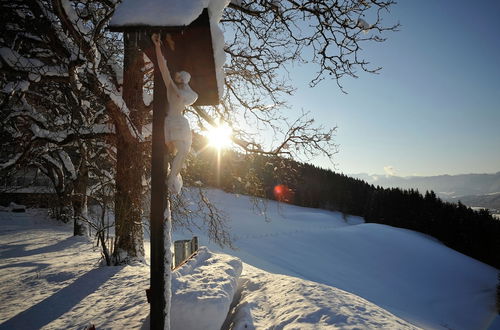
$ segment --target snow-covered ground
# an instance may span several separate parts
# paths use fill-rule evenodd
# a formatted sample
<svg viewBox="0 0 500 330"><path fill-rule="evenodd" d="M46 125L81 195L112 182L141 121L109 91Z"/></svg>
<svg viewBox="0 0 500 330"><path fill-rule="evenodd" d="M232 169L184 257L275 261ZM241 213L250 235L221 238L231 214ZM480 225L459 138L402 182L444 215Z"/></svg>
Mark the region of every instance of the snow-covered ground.
<svg viewBox="0 0 500 330"><path fill-rule="evenodd" d="M359 217L343 217L340 213L268 202L267 214L270 221L256 215L252 208L250 198L243 196L238 197L214 190L210 195L231 218L231 231L236 238L237 251L223 250L208 242L210 249L231 254L245 262L266 271L293 276L341 289L367 299L397 316L423 328L483 329L488 327L495 316L494 295L498 270L448 248L434 239L416 232L377 224L367 224ZM201 244L208 244L201 233L197 233L201 238ZM189 236L176 233L176 239Z"/></svg>
<svg viewBox="0 0 500 330"><path fill-rule="evenodd" d="M204 248L195 258L173 274L173 329L216 328L224 320L234 295L234 303L223 327L233 329L292 328L296 329L323 328L402 329L419 327L433 329L482 329L498 327L498 317L495 323L494 296L498 270L449 249L430 237L414 232L376 224L366 224L358 217L343 217L338 213L268 202L268 221L253 212L250 199L211 190L211 196L231 219L231 232L238 250L224 250L209 242L202 233L198 233L201 245L208 245L210 250L227 254L215 254ZM72 237L71 227L46 218L42 211L29 209L27 213L0 212L0 329L43 329L82 328L94 323L98 328L147 328L149 308L144 291L149 285L149 268L142 264L120 267L98 267L99 253L87 239ZM191 233L176 232L174 239L190 238Z"/></svg>
<svg viewBox="0 0 500 330"><path fill-rule="evenodd" d="M71 227L47 218L46 211L28 209L27 213L0 212L0 277L2 283L0 287L0 329L81 329L93 323L100 328L138 328L148 315L146 298L144 290L149 286L149 273L146 266L107 267L98 267L100 253L87 238L73 237Z"/></svg>
<svg viewBox="0 0 500 330"><path fill-rule="evenodd" d="M269 273L245 264L245 271L240 280L240 294L238 302L232 312L230 328L235 330L252 329L329 329L337 328L346 329L416 329L418 328L397 317L380 307L360 297L337 288L289 276Z"/></svg>

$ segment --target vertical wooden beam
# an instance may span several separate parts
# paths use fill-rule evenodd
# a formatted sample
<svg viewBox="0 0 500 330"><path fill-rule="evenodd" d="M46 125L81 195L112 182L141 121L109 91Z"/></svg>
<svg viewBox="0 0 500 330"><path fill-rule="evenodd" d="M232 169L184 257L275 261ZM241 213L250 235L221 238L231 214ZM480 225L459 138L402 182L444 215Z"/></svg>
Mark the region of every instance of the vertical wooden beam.
<svg viewBox="0 0 500 330"><path fill-rule="evenodd" d="M167 206L167 192L165 180L166 172L165 152L166 152L164 129L164 122L168 107L166 88L157 65L156 57L152 56L150 51L148 55L155 65L154 74L154 90L152 144L151 169L151 271L151 302L150 329L169 329L170 325L165 323L166 311L170 309L170 301L166 301L165 296L165 290L166 280L170 281L170 271L171 265L167 265L165 251L170 251L170 247L165 246L165 210ZM150 37L145 32L144 38Z"/></svg>

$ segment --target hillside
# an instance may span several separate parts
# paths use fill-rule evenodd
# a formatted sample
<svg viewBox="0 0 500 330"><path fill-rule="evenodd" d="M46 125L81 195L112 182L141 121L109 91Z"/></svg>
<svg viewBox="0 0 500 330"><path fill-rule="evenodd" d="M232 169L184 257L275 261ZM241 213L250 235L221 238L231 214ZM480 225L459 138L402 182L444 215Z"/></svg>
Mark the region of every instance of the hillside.
<svg viewBox="0 0 500 330"><path fill-rule="evenodd" d="M229 319L232 329L294 326L301 328L322 325L326 328L350 327L375 328L483 329L490 325L494 317L494 293L498 270L454 251L429 237L415 232L376 224L365 224L360 217L343 216L339 213L268 202L267 219L254 212L249 198L214 190L208 192L227 215L237 250L222 249L208 242L204 233L198 233L201 245L208 245L210 250L226 253L243 260L243 271L238 280L236 307ZM3 283L0 293L0 329L11 328L7 325L36 325L28 328L81 328L91 323L100 328L139 328L147 324L147 305L143 291L148 285L148 268L143 265L120 267L97 267L98 253L86 239L71 237L71 228L46 218L40 211L29 210L28 214L0 212L1 274ZM198 275L200 286L191 297L211 293L210 288L220 288L218 279L203 284L204 278ZM203 267L222 262L234 266L234 257L213 257L209 255L200 261ZM175 232L175 239L189 238L191 233ZM178 280L193 274L186 270ZM229 269L221 273L238 275ZM207 269L207 274L217 273Z"/></svg>
<svg viewBox="0 0 500 330"><path fill-rule="evenodd" d="M431 237L412 231L376 224L365 224L362 218L349 216L345 218L340 213L269 202L267 211L268 221L254 212L248 197L227 194L220 191L211 191L211 196L230 217L231 232L235 238L236 251L221 248L209 243L210 249L235 255L246 263L272 273L285 274L338 288L364 298L387 310L397 316L418 326L429 328L478 329L485 327L494 315L494 293L497 270L446 247ZM176 239L189 237L190 233L175 233ZM203 233L195 233L201 237L202 244L206 243Z"/></svg>

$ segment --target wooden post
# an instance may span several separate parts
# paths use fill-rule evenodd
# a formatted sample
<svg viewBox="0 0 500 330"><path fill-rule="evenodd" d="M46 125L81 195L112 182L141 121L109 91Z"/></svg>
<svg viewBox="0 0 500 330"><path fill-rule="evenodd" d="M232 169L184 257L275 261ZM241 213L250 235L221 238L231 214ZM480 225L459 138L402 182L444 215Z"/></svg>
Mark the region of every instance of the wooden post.
<svg viewBox="0 0 500 330"><path fill-rule="evenodd" d="M185 247L186 240L176 240L174 244L174 258L175 256L174 268L178 266L183 262L184 262L188 255L187 255Z"/></svg>
<svg viewBox="0 0 500 330"><path fill-rule="evenodd" d="M175 258L174 267L175 269L194 253L198 250L198 239L196 235L190 240L178 240L174 242L174 254Z"/></svg>
<svg viewBox="0 0 500 330"><path fill-rule="evenodd" d="M165 245L165 221L168 196L165 182L166 174L166 166L165 155L169 155L164 142L164 122L168 109L167 94L161 74L158 68L153 44L150 38L153 32L159 33L163 36L170 32L175 47L163 55L167 57L171 74L183 70L188 71L192 77L190 85L198 94L198 99L194 105L217 105L219 101L213 48L212 43L208 10L205 8L200 16L188 26L159 26L127 24L123 25L110 25L109 30L113 32L125 32L125 39L128 33L136 33L137 47L141 48L153 62L155 66L154 75L154 93L153 116L151 174L151 273L149 297L151 304L150 325L151 329L169 329L170 325L165 323L166 314L170 309L169 302L165 298L166 281L170 282L171 266L165 253L170 253L170 246ZM144 5L144 10L149 11L148 6Z"/></svg>
<svg viewBox="0 0 500 330"><path fill-rule="evenodd" d="M151 272L150 270L151 298L150 329L169 329L170 325L165 323L166 311L170 309L169 302L165 298L165 280L170 281L171 269L170 265L165 265L166 261L165 251L170 251L170 247L165 246L165 211L167 207L167 203L168 193L165 182L166 170L165 153L166 151L164 129L164 123L165 117L168 111L167 92L160 72L158 68L156 57L148 55L155 65L154 76L154 92L153 115L151 170ZM146 33L143 38L149 37Z"/></svg>
<svg viewBox="0 0 500 330"><path fill-rule="evenodd" d="M198 238L199 237L195 236L191 239L191 253L193 253L197 251L199 247Z"/></svg>

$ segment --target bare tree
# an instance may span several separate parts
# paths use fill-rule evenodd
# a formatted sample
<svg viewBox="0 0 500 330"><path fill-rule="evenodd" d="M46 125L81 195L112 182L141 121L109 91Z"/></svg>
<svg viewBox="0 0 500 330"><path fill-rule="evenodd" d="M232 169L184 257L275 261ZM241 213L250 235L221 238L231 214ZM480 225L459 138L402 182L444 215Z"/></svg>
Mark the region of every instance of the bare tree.
<svg viewBox="0 0 500 330"><path fill-rule="evenodd" d="M28 94L45 84L54 84L53 89L40 93L40 97L45 98L50 102L54 99L54 93L62 92L70 99L75 99L76 103L86 101L98 121L90 124L87 133L77 126L77 134L73 134L66 130L53 131L43 128L51 133L45 136L56 136L59 144L69 145L77 140L93 139L114 133L114 140L110 141L116 148L116 199L115 206L117 234L114 262L125 262L131 258L143 258L140 198L142 193L141 181L144 169L142 145L144 140L140 133L143 121L148 109L145 105L129 110L119 93L121 78L120 66L121 42L119 36L107 33L104 29L114 9L115 4L107 1L97 2L53 0L55 1L14 1L2 4L2 28L3 34L0 42L3 71L2 86L9 102L15 94L23 95ZM66 102L66 113L73 111L81 113L82 119L88 119L89 112L85 112L83 107L73 107L72 102ZM27 104L34 109L32 112L41 113L40 103L27 99ZM12 106L4 101L2 111L11 112ZM3 164L16 163L21 157L15 156ZM112 132L106 129L102 130L102 124L112 123ZM33 133L28 130L21 130L21 135L29 137ZM52 109L52 104L44 109ZM104 112L104 118L98 115ZM21 152L26 153L24 147Z"/></svg>
<svg viewBox="0 0 500 330"><path fill-rule="evenodd" d="M65 150L81 180L75 178L73 186L82 191L89 168L93 166L89 141L101 141L115 151L115 213L116 235L113 262L119 263L143 257L142 230L143 209L141 199L144 192L143 179L146 175L150 143L146 128L151 116L150 100L143 98L143 91L151 85L151 67L142 56L133 57L137 62L130 63L127 82L133 85L136 94L126 101L121 97L123 52L121 35L108 32L106 28L117 1L103 0L38 0L28 1L14 0L1 3L0 78L2 121L10 123L0 132L23 147L2 156L0 163L3 170L13 168L24 159L42 159L53 152L52 145ZM318 153L331 157L337 151L333 138L336 129L317 126L310 113L303 113L295 119L289 119L286 97L295 91L286 74L296 63L315 63L317 70L310 83L313 87L324 79L334 79L342 89L341 80L344 76L356 77L356 71L377 72L379 68L371 66L362 56L362 45L367 42L383 42L382 32L397 30L398 25L383 26L382 17L395 2L391 0L346 0L342 1L298 0L260 0L255 2L245 1L231 1L221 22L226 32L226 92L219 107L190 107L190 114L200 130L224 121L234 128L233 140L242 152L306 158ZM277 138L271 143L263 143L258 132L271 129ZM62 117L69 116L62 127L54 124L52 108ZM257 129L253 132L247 131L249 126Z"/></svg>
<svg viewBox="0 0 500 330"><path fill-rule="evenodd" d="M227 61L225 69L226 75L226 92L223 107L211 111L211 116L231 123L235 132L235 142L246 151L288 156L301 156L306 159L320 152L331 158L336 151L333 136L335 129L316 126L310 113L303 113L295 120L288 119L286 97L294 93L294 88L285 73L298 63L314 63L318 71L311 77L310 86L315 86L325 79L333 79L343 91L341 81L345 76L357 78L357 71L376 73L381 68L372 66L363 56L362 45L371 42L383 42L382 33L397 30L399 24L384 26L382 18L396 2L391 0L383 1L346 0L341 1L300 0L232 1L224 13L222 24L225 29ZM246 128L237 127L242 120L249 126L258 127L267 130L272 129L277 137L273 144L263 144L259 134L251 136ZM202 109L195 109L198 115L204 116Z"/></svg>

